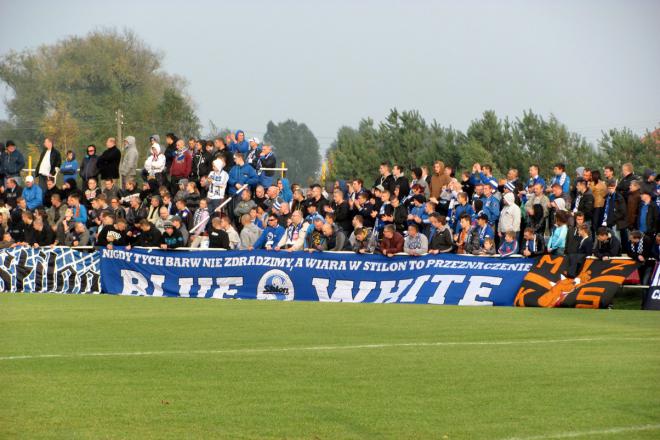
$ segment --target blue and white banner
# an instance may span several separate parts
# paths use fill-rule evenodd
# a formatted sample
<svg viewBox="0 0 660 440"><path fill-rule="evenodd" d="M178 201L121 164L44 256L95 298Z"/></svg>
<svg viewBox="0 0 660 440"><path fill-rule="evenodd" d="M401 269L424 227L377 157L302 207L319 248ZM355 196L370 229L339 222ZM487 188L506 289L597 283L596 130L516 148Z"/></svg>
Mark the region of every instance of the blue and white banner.
<svg viewBox="0 0 660 440"><path fill-rule="evenodd" d="M49 248L16 247L0 250L0 288L5 292L37 292L60 293L85 293L100 292L99 253L95 252L88 253L63 247Z"/></svg>
<svg viewBox="0 0 660 440"><path fill-rule="evenodd" d="M420 257L397 256L390 258L379 255L358 255L350 253L319 253L260 251L249 252L225 251L168 251L139 249L125 250L117 248L100 250L102 292L114 294L187 297L351 302L483 305L511 306L522 281L534 262L532 259L516 258L505 259L454 255L428 255Z"/></svg>

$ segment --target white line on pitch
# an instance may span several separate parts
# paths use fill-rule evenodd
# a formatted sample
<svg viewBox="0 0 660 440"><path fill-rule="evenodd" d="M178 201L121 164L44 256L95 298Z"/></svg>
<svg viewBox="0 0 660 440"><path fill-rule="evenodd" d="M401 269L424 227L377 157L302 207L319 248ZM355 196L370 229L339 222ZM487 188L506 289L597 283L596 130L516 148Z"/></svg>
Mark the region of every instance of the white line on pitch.
<svg viewBox="0 0 660 440"><path fill-rule="evenodd" d="M558 439L573 438L587 436L617 434L633 432L656 430L660 430L660 424L656 424L652 425L643 425L611 428L607 429L584 431L574 431L562 433L542 435L526 437L512 437L502 440L547 440Z"/></svg>
<svg viewBox="0 0 660 440"><path fill-rule="evenodd" d="M543 344L575 342L597 342L640 340L657 340L657 338L569 338L563 339L514 340L506 341L455 341L394 343L367 344L336 346L315 346L255 348L207 350L184 350L120 352L94 352L80 353L46 354L18 355L0 356L0 361L31 359L72 358L101 357L159 356L164 355L224 354L241 354L277 352L318 351L350 350L404 347L434 347L457 346L486 346Z"/></svg>

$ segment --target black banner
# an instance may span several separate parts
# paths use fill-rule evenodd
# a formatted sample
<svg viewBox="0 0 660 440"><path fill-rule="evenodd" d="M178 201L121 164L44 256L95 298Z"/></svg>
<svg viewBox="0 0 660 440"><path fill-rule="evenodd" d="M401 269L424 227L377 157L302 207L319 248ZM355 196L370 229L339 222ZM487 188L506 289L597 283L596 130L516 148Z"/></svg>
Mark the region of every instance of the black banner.
<svg viewBox="0 0 660 440"><path fill-rule="evenodd" d="M643 305L643 309L648 310L660 310L660 262L657 262L655 266L651 280L649 284L649 288Z"/></svg>
<svg viewBox="0 0 660 440"><path fill-rule="evenodd" d="M628 259L616 259L606 260L586 259L578 274L573 279L567 275L569 263L567 257L555 257L548 255L543 255L526 275L513 303L520 307L563 307L586 308L607 308L612 302L614 296L624 281L636 268L636 263Z"/></svg>

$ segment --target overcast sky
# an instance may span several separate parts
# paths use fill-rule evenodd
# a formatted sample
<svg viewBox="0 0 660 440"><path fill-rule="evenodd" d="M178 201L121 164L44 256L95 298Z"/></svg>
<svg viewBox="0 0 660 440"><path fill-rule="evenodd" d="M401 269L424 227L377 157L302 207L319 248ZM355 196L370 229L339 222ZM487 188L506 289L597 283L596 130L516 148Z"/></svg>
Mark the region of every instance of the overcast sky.
<svg viewBox="0 0 660 440"><path fill-rule="evenodd" d="M464 129L485 110L492 109L500 115L519 116L525 108L546 115L553 113L576 132L595 140L602 129L627 126L639 133L660 123L659 81L660 77L660 1L439 1L239 1L58 1L0 0L0 54L54 42L69 35L82 35L101 26L132 29L151 46L165 53L163 70L185 77L202 123L212 120L220 127L243 128L251 135L261 136L268 120L281 121L291 118L308 124L324 148L332 141L340 125L356 126L361 118L370 117L380 121L391 108L418 109L426 119ZM7 115L2 107L0 117Z"/></svg>

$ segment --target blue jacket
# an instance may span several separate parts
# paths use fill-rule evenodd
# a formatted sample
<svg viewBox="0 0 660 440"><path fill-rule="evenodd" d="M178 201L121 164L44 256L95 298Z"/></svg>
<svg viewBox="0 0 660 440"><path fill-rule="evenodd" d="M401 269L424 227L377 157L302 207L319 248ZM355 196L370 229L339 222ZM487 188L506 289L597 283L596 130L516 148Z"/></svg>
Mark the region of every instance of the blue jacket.
<svg viewBox="0 0 660 440"><path fill-rule="evenodd" d="M293 198L293 194L291 190L289 181L286 177L281 179L283 187L281 194L281 196L287 203L291 203L291 202Z"/></svg>
<svg viewBox="0 0 660 440"><path fill-rule="evenodd" d="M229 146L229 150L233 153L239 152L243 154L247 161L247 154L249 151L249 143L245 139L245 133L241 130L237 130L234 136L238 139L239 134L242 133L244 136L244 140L241 142L231 142Z"/></svg>
<svg viewBox="0 0 660 440"><path fill-rule="evenodd" d="M560 185L562 189L563 194L570 194L570 177L566 173L562 173L560 176L554 175L550 182L550 186L556 183ZM554 194L551 194L550 201L554 200Z"/></svg>
<svg viewBox="0 0 660 440"><path fill-rule="evenodd" d="M6 176L18 176L23 168L25 167L25 158L19 150L15 150L12 154L11 152L5 150L0 157L0 174L4 174Z"/></svg>
<svg viewBox="0 0 660 440"><path fill-rule="evenodd" d="M535 178L531 178L531 176L528 180L527 187L532 186L536 184L541 184L544 190L545 190L546 186L546 183L542 176L538 176Z"/></svg>
<svg viewBox="0 0 660 440"><path fill-rule="evenodd" d="M22 197L25 199L28 210L33 210L43 205L43 193L41 188L38 185L34 184L30 187L26 186L23 188Z"/></svg>
<svg viewBox="0 0 660 440"><path fill-rule="evenodd" d="M74 158L70 161L64 161L60 169L60 170L64 176L63 179L64 181L71 180L75 180L75 175L79 167L78 161Z"/></svg>
<svg viewBox="0 0 660 440"><path fill-rule="evenodd" d="M286 229L279 225L274 228L269 226L263 231L261 235L253 245L254 249L265 249L266 244L270 244L273 248L277 245L284 234Z"/></svg>
<svg viewBox="0 0 660 440"><path fill-rule="evenodd" d="M75 208L71 207L74 213L73 221L75 222L79 222L85 224L87 223L87 210L85 206L81 203L78 208ZM79 209L79 214L77 217L75 216L76 212L77 209Z"/></svg>
<svg viewBox="0 0 660 440"><path fill-rule="evenodd" d="M453 217L454 225L454 232L459 233L461 229L460 222L460 218L464 213L470 216L472 221L474 220L475 214L474 210L471 204L467 203L464 205L456 204L454 208L454 213Z"/></svg>
<svg viewBox="0 0 660 440"><path fill-rule="evenodd" d="M259 179L254 169L251 165L245 164L242 166L236 165L231 168L229 172L228 187L229 185L229 194L232 195L236 194L237 190L236 185L237 183L242 185L246 183L252 187L257 185Z"/></svg>
<svg viewBox="0 0 660 440"><path fill-rule="evenodd" d="M488 224L486 224L484 228L482 228L477 225L477 232L479 235L479 243L482 248L483 246L486 238L490 238L494 239L495 237L494 231L493 231L492 227Z"/></svg>
<svg viewBox="0 0 660 440"><path fill-rule="evenodd" d="M423 225L428 218L428 214L425 211L425 207L423 204L419 206L411 206L410 211L409 209L409 214L420 217L422 224L418 224L419 227L423 226ZM410 224L415 223L415 221L411 220L406 223Z"/></svg>
<svg viewBox="0 0 660 440"><path fill-rule="evenodd" d="M477 183L487 184L489 181L494 179L486 176L483 172L478 172L480 173L472 173L470 176L470 182L474 185L479 184Z"/></svg>
<svg viewBox="0 0 660 440"><path fill-rule="evenodd" d="M483 203L483 211L488 217L488 223L492 225L497 224L500 214L500 202L493 194L491 196L485 199Z"/></svg>

